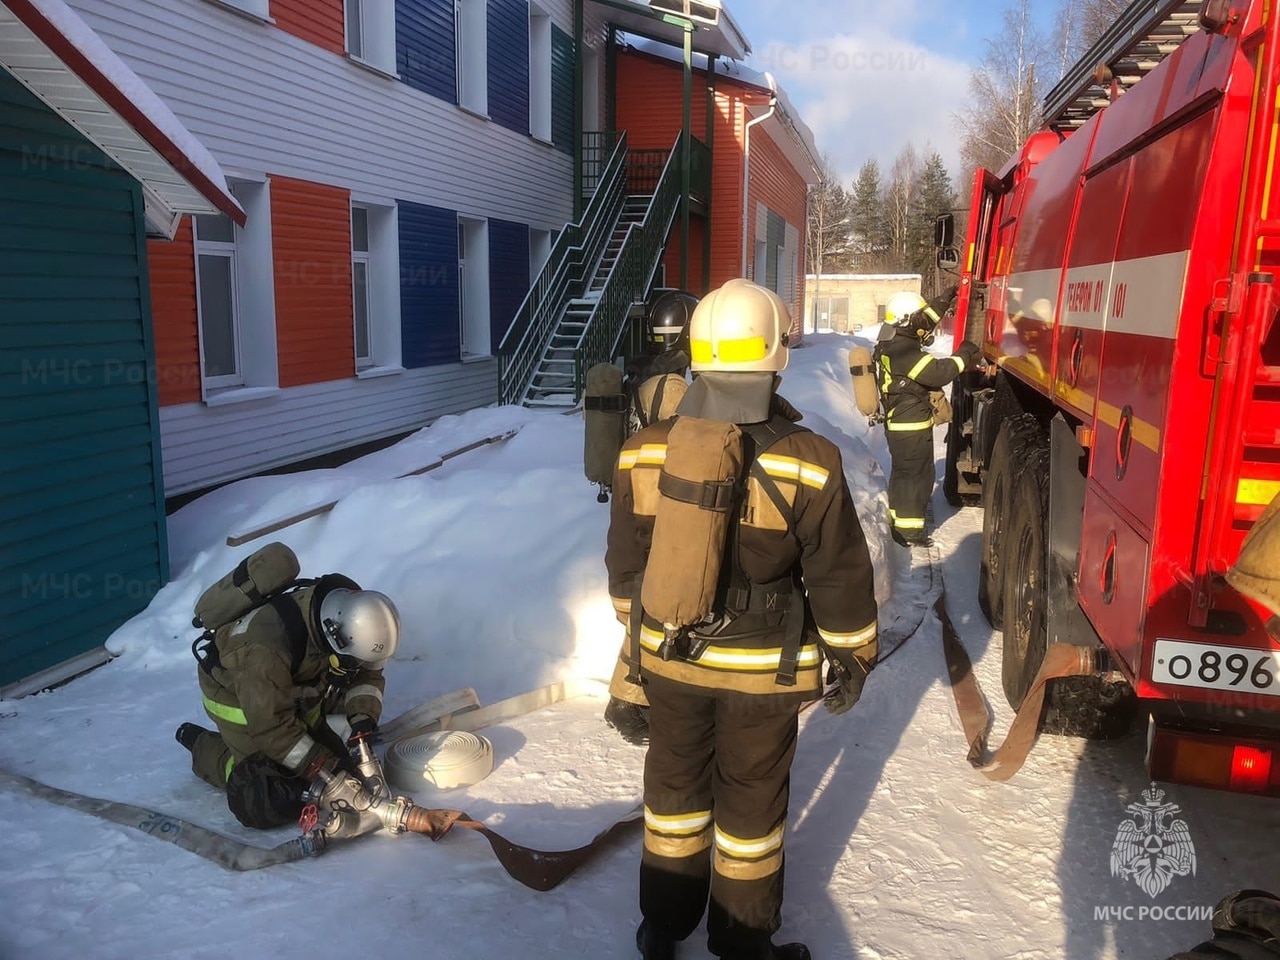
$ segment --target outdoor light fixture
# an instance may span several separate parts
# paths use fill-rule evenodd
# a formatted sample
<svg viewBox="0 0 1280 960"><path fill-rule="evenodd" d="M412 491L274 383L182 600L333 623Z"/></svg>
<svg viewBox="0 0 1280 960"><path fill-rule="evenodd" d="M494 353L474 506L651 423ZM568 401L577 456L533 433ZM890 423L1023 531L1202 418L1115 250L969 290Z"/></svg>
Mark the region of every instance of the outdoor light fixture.
<svg viewBox="0 0 1280 960"><path fill-rule="evenodd" d="M653 10L682 17L696 23L714 26L718 23L721 10L720 0L648 0L648 6Z"/></svg>

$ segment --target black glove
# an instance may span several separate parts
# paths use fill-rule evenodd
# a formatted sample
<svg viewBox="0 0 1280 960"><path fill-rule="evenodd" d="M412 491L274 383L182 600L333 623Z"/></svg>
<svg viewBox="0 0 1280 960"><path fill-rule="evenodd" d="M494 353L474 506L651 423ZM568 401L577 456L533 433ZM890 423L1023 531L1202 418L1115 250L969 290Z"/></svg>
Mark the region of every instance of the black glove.
<svg viewBox="0 0 1280 960"><path fill-rule="evenodd" d="M365 715L357 715L349 718L350 732L348 739L348 745L352 745L357 741L364 738L372 739L377 733L377 722Z"/></svg>
<svg viewBox="0 0 1280 960"><path fill-rule="evenodd" d="M829 662L827 678L827 683L836 685L823 699L825 709L832 715L841 715L853 707L859 701L870 668L857 658L851 657L852 666L848 666L842 661L833 659Z"/></svg>

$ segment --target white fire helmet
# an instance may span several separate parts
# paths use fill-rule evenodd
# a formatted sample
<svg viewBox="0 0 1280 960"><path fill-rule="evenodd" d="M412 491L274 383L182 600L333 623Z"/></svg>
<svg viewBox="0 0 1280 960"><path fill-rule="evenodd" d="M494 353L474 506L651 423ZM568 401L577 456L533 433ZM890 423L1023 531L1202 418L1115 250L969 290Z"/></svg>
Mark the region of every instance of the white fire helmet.
<svg viewBox="0 0 1280 960"><path fill-rule="evenodd" d="M774 292L745 279L732 279L702 299L694 311L689 328L691 368L695 372L781 372L788 361L788 343L791 318L785 305Z"/></svg>
<svg viewBox="0 0 1280 960"><path fill-rule="evenodd" d="M908 317L924 308L927 304L925 300L918 294L907 291L903 291L893 294L887 301L885 307L885 322L890 324L899 325Z"/></svg>
<svg viewBox="0 0 1280 960"><path fill-rule="evenodd" d="M329 646L344 669L350 669L358 665L379 668L395 654L400 634L400 621L397 608L388 596L376 591L335 588L322 599L320 610L321 626Z"/></svg>

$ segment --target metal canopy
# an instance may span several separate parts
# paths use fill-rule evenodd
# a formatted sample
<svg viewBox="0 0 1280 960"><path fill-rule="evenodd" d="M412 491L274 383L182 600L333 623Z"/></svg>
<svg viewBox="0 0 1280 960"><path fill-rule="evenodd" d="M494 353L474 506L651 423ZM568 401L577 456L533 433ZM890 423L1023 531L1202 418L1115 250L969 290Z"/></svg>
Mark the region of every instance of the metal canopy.
<svg viewBox="0 0 1280 960"><path fill-rule="evenodd" d="M653 39L678 47L682 47L684 31L682 27L666 19L642 0L586 0L600 9L606 20L624 32ZM693 36L693 48L696 52L738 60L745 59L751 51L749 42L729 13L727 8L721 7L719 21L715 26L697 24Z"/></svg>
<svg viewBox="0 0 1280 960"><path fill-rule="evenodd" d="M1204 0L1135 0L1108 29L1065 74L1044 99L1042 110L1045 124L1058 128L1075 128L1081 125L1110 102L1113 88L1121 92L1138 81L1178 48L1187 38L1199 31L1198 17Z"/></svg>

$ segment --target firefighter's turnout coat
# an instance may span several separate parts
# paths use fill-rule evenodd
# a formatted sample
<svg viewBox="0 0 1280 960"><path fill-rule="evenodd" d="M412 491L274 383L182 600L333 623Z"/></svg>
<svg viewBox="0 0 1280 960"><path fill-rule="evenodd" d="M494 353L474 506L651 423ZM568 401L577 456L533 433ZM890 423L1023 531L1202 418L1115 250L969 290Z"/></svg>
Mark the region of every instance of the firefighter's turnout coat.
<svg viewBox="0 0 1280 960"><path fill-rule="evenodd" d="M797 414L776 413L769 426L795 429L767 448L759 462L788 507L782 512L757 478L748 478L736 531L728 538L736 556L726 558L725 568L737 567L737 584L731 583L725 599L731 621L715 634L698 660L664 659L658 654L664 637L662 624L647 615L632 618L632 605L640 603L638 585L647 561L659 498L658 483L674 418L635 433L624 445L616 472L606 559L611 596L620 620L629 624L638 619L639 637L632 637L631 658L638 647L640 671L693 686L753 694L793 694L799 699L812 699L821 689L819 642L828 656L848 662L854 655L873 662L876 650L877 614L870 557L843 472L839 451L832 443L804 428L790 428ZM803 642L797 653L793 684L778 682L788 617L795 604L795 615L806 616Z"/></svg>
<svg viewBox="0 0 1280 960"><path fill-rule="evenodd" d="M318 630L319 590L322 583L277 597L216 632L212 654L197 671L205 710L214 721L229 752L223 771L196 771L205 778L226 781L235 763L258 751L296 775L302 775L318 761L324 762L335 755L321 728L328 713L341 713L350 718L368 717L376 723L380 719L385 682L382 671L368 668L342 673L331 667L328 645Z"/></svg>

